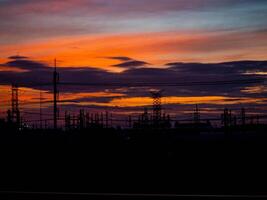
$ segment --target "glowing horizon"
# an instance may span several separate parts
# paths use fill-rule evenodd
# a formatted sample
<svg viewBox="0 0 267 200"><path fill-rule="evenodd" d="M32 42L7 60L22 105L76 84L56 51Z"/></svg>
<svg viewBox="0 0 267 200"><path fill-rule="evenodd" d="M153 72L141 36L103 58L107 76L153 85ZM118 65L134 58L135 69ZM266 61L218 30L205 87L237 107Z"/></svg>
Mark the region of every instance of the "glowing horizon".
<svg viewBox="0 0 267 200"><path fill-rule="evenodd" d="M16 82L20 84L21 90L27 91L21 97L21 101L35 102L41 89L47 101L51 100L52 87L40 88L30 84L51 83L54 61L56 57L60 75L60 81L67 82L96 83L104 83L108 86L111 82L117 82L123 85L111 88L106 87L82 86L65 87L60 88L61 106L79 108L83 106L89 106L101 109L105 107L123 109L125 113L130 113L141 107L151 105L150 89L166 89L163 99L163 105L170 106L186 106L198 103L202 104L205 109L221 106L240 107L244 105L251 106L266 103L264 97L267 90L265 85L260 83L242 84L231 86L206 87L194 86L179 88L167 88L157 87L139 88L123 87L124 83L145 82L166 82L234 80L265 78L267 73L267 9L267 3L263 1L209 0L144 0L140 1L124 0L68 0L64 1L56 0L39 1L35 0L5 0L0 2L0 101L10 101L10 87L6 85ZM26 109L37 109L38 105L30 106ZM51 109L48 103L43 105L47 110ZM5 110L9 107L3 104L0 108Z"/></svg>

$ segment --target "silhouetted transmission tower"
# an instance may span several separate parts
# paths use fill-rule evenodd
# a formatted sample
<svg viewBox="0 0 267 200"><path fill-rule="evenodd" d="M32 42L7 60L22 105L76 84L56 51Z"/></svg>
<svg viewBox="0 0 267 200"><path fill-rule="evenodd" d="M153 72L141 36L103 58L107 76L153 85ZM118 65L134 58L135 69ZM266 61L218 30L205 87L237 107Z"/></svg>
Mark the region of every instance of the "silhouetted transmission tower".
<svg viewBox="0 0 267 200"><path fill-rule="evenodd" d="M161 112L162 108L161 104L162 90L158 91L151 91L151 93L153 100L153 117L154 123L158 124L161 119Z"/></svg>

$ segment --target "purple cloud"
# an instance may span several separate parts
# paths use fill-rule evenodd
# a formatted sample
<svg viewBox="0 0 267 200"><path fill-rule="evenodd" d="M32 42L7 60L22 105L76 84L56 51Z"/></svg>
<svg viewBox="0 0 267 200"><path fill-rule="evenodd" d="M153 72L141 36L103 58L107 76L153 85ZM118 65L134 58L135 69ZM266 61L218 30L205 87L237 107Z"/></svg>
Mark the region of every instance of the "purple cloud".
<svg viewBox="0 0 267 200"><path fill-rule="evenodd" d="M131 68L142 67L149 64L149 63L142 61L135 60L131 60L131 61L122 62L122 63L114 65L112 66L126 68Z"/></svg>
<svg viewBox="0 0 267 200"><path fill-rule="evenodd" d="M16 60L27 59L29 58L25 56L14 55L16 56L9 56L8 59Z"/></svg>
<svg viewBox="0 0 267 200"><path fill-rule="evenodd" d="M128 57L122 56L115 56L113 57L106 57L106 58L115 60L124 61L132 61L133 59Z"/></svg>

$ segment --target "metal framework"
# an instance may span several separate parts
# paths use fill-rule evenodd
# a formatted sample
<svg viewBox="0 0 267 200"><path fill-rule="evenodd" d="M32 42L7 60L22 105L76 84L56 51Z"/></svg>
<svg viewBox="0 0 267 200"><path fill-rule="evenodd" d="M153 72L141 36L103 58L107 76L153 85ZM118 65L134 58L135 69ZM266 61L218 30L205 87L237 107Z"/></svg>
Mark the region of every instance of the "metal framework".
<svg viewBox="0 0 267 200"><path fill-rule="evenodd" d="M153 119L155 122L159 122L161 118L161 112L162 108L161 103L162 92L161 90L159 91L151 91L151 93L153 100Z"/></svg>

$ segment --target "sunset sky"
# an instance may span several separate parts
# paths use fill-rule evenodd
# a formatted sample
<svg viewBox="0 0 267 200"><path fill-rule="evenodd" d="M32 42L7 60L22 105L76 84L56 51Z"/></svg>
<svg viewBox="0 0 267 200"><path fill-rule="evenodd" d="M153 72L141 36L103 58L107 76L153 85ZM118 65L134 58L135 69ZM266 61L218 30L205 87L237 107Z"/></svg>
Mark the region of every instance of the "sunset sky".
<svg viewBox="0 0 267 200"><path fill-rule="evenodd" d="M16 82L23 87L20 92L22 102L38 102L40 88L47 102L51 99L51 87L41 88L31 86L31 84L51 82L53 61L57 57L60 76L60 80L64 82L82 82L86 83L95 82L103 83L118 82L122 83L135 82L162 82L205 81L230 80L250 78L266 78L267 72L267 39L267 0L262 0L122 0L0 0L0 105L0 112L4 113L9 106L10 94L10 84ZM233 86L170 88L164 88L164 96L163 101L166 109L174 115L181 113L186 114L197 103L202 104L202 110L217 114L226 106L235 109L246 106L256 113L263 113L266 107L267 89L264 84L242 84ZM82 106L91 110L108 109L129 113L139 112L145 106L152 105L149 90L163 88L128 88L123 87L111 88L62 86L61 91L62 109L66 108L75 111ZM29 105L23 109L38 109L38 105ZM50 112L51 108L49 103L43 105ZM247 60L251 62L230 62Z"/></svg>

